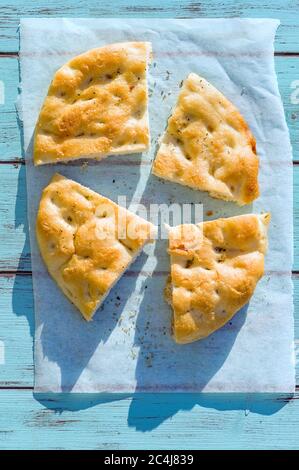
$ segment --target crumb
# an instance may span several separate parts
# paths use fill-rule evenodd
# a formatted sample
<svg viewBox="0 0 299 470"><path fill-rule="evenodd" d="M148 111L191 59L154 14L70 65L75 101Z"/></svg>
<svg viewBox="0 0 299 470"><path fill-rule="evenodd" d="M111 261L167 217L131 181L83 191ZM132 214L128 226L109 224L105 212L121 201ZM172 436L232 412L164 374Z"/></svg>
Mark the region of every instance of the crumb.
<svg viewBox="0 0 299 470"><path fill-rule="evenodd" d="M83 163L80 168L81 168L81 171L85 171L86 170L88 166L88 162L84 161L86 162L83 162Z"/></svg>
<svg viewBox="0 0 299 470"><path fill-rule="evenodd" d="M145 358L146 364L146 366L150 368L152 367L153 353L151 353L151 352L147 354Z"/></svg>
<svg viewBox="0 0 299 470"><path fill-rule="evenodd" d="M206 210L206 215L208 216L212 216L213 215L213 211L212 210L208 210L207 212Z"/></svg>
<svg viewBox="0 0 299 470"><path fill-rule="evenodd" d="M136 352L132 350L131 351L131 355L132 359L135 359L136 357Z"/></svg>

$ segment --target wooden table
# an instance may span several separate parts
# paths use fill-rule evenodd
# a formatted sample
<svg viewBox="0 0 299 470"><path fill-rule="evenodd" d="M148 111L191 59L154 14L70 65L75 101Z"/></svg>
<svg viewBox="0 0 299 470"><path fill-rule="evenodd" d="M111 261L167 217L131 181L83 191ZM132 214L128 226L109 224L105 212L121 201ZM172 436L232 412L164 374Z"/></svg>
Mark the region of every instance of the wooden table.
<svg viewBox="0 0 299 470"><path fill-rule="evenodd" d="M299 145L299 2L278 0L245 2L232 0L228 1L143 0L139 1L117 0L74 1L62 0L0 0L0 167L1 171L0 212L0 362L6 362L0 365L0 449L20 448L43 449L126 449L259 448L299 448L299 375L297 391L295 397L266 395L138 394L134 396L120 395L54 395L47 399L33 394L33 361L32 352L34 320L30 255L26 210L25 170L20 132L15 107L19 82L18 56L19 40L17 30L20 16L133 17L267 17L280 18L281 22L275 45L275 65L292 141L294 156L294 269L293 274L296 330L294 335L298 344L299 337Z"/></svg>

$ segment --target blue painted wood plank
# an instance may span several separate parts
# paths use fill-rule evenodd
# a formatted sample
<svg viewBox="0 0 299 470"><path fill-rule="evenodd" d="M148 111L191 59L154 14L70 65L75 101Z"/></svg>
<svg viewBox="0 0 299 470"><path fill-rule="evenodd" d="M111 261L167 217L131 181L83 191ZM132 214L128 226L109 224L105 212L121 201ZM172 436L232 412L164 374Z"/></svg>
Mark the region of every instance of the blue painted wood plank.
<svg viewBox="0 0 299 470"><path fill-rule="evenodd" d="M46 400L42 400L40 395L33 397L30 390L0 390L0 449L106 449L187 449L298 449L297 427L299 416L299 396L290 401L286 396L277 397L262 395L255 396L241 395L205 395L183 394L138 395L133 398L124 396L91 395L66 397L53 395Z"/></svg>
<svg viewBox="0 0 299 470"><path fill-rule="evenodd" d="M2 243L0 245L0 270L10 271L13 270L26 271L31 269L30 248L28 238L28 229L27 220L25 170L25 165L19 165L17 169L12 163L5 165L0 165L0 169L2 189L0 192L0 215L1 219L0 230L0 238ZM299 166L294 164L294 259L293 270L299 270Z"/></svg>
<svg viewBox="0 0 299 470"><path fill-rule="evenodd" d="M12 161L20 160L22 156L21 134L18 125L17 115L15 105L16 100L18 96L19 78L18 61L16 57L2 57L0 60L0 83L2 83L3 96L0 105L0 161L14 160Z"/></svg>
<svg viewBox="0 0 299 470"><path fill-rule="evenodd" d="M73 0L55 0L49 4L48 0L7 0L0 10L0 52L18 51L18 38L16 33L20 17L46 17L115 17L158 17L163 18L170 17L244 17L272 17L281 19L281 26L278 32L276 42L276 50L281 52L292 51L298 52L298 28L299 24L298 1L272 0L265 0L258 2L245 2L238 0L203 0L199 1L189 0L166 0L162 2L157 0L122 0L114 1L104 0L100 2L96 0L83 1Z"/></svg>
<svg viewBox="0 0 299 470"><path fill-rule="evenodd" d="M13 58L0 58L0 79L4 84L5 96L5 100L4 104L0 105L0 161L15 161L21 159L22 155L21 138L16 115L15 104L18 93L19 80L18 61L14 56ZM298 94L293 87L296 85L295 81L299 79L299 56L297 57L275 57L275 63L281 96L284 106L293 146L294 156L294 160L299 161L299 109L297 100L299 100L299 85L297 82Z"/></svg>
<svg viewBox="0 0 299 470"><path fill-rule="evenodd" d="M1 164L0 169L2 190L0 193L0 216L1 220L0 229L0 270L18 270L25 271L31 269L30 248L28 234L26 191L25 165L21 165L17 166L12 164Z"/></svg>
<svg viewBox="0 0 299 470"><path fill-rule="evenodd" d="M32 351L34 324L34 316L32 286L31 276L17 275L0 276L0 359L1 357L1 346L5 351L5 363L0 365L0 387L9 386L24 387L33 385L33 362ZM295 334L297 350L297 357L299 357L299 275L293 275L294 289L295 319ZM299 386L299 366L297 363L297 383Z"/></svg>
<svg viewBox="0 0 299 470"><path fill-rule="evenodd" d="M293 149L293 160L299 162L299 54L298 57L275 57L275 66L279 88L284 108L286 119L290 133L290 137ZM299 28L298 30L298 38L299 36Z"/></svg>
<svg viewBox="0 0 299 470"><path fill-rule="evenodd" d="M32 281L31 276L23 276L7 275L5 276L0 276L0 309L1 313L0 318L0 387L6 386L13 387L24 387L33 385L33 346L34 324L34 313L33 302Z"/></svg>

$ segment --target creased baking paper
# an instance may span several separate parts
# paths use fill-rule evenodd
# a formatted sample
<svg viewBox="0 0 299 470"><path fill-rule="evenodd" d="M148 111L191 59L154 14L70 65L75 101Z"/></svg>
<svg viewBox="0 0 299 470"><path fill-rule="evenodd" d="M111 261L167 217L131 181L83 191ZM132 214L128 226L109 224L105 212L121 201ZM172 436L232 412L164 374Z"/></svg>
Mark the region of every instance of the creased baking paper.
<svg viewBox="0 0 299 470"><path fill-rule="evenodd" d="M293 313L291 274L292 258L292 158L289 137L274 70L273 43L278 21L262 19L207 19L185 20L129 19L47 19L22 19L20 32L21 40L22 110L26 159L28 202L36 323L35 346L35 390L42 392L131 392L135 391L292 392L294 388ZM90 323L85 322L49 276L40 257L35 237L35 218L42 189L57 171L116 201L119 195L126 196L128 208L134 203L203 203L205 219L250 212L271 211L272 219L269 234L270 241L265 273L248 307L239 312L230 323L207 339L188 345L176 345L170 337L171 312L163 297L163 289L169 269L166 241L158 240L154 246L148 246L115 287ZM152 41L154 56L149 78L150 100L151 151L142 155L112 156L101 162L33 167L31 141L37 117L54 72L72 57L89 49L109 43L129 40ZM252 206L240 208L233 204L211 199L204 193L162 181L149 173L157 142L177 97L180 82L191 72L195 72L205 77L239 107L255 135L260 159L260 180L261 196ZM212 216L207 216L206 211L212 211Z"/></svg>

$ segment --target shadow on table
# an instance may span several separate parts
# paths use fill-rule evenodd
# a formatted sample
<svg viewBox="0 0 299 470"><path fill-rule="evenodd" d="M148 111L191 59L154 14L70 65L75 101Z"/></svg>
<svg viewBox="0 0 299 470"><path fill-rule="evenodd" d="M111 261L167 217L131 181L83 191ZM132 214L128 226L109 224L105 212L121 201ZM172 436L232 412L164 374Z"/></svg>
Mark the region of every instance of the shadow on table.
<svg viewBox="0 0 299 470"><path fill-rule="evenodd" d="M104 406L114 402L126 401L130 404L124 406L129 407L128 418L127 422L129 426L134 428L140 432L148 432L157 428L166 421L170 419L178 412L191 410L196 407L220 411L238 411L242 410L246 416L252 413L267 416L273 415L283 408L288 402L292 400L293 395L279 394L250 394L180 393L145 393L125 394L95 394L49 393L45 394L41 393L34 393L33 396L42 406L60 415L66 412L76 412L98 406ZM185 419L191 419L191 414ZM117 406L114 413L117 413Z"/></svg>
<svg viewBox="0 0 299 470"><path fill-rule="evenodd" d="M219 411L237 411L243 410L245 415L252 413L268 416L276 413L288 403L292 399L293 395L286 395L265 393L259 394L219 393L190 393L168 394L150 394L150 396L145 396L146 394L135 395L132 400L128 416L128 425L139 431L144 432L150 431L156 428L165 421L172 418L177 412L191 410L197 406L202 408L213 409ZM191 414L185 418L188 419L192 416Z"/></svg>

